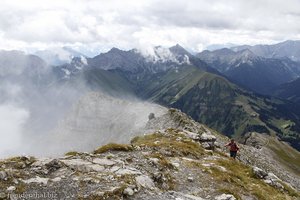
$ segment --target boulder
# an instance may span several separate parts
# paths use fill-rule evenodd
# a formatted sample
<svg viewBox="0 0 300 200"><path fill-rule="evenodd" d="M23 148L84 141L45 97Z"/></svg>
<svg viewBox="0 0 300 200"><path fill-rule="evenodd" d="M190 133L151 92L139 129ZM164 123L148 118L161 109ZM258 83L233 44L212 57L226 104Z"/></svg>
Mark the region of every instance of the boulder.
<svg viewBox="0 0 300 200"><path fill-rule="evenodd" d="M155 172L152 176L153 180L158 183L162 183L166 180L163 173L159 172Z"/></svg>
<svg viewBox="0 0 300 200"><path fill-rule="evenodd" d="M131 174L132 175L140 175L141 173L140 171L134 168L129 168L130 167L126 168L122 168L116 171L115 173L119 175Z"/></svg>
<svg viewBox="0 0 300 200"><path fill-rule="evenodd" d="M280 180L276 175L272 173L268 173L266 177L266 179L276 180Z"/></svg>
<svg viewBox="0 0 300 200"><path fill-rule="evenodd" d="M215 200L236 200L236 199L233 195L229 194L223 194L221 195L217 196L216 195Z"/></svg>
<svg viewBox="0 0 300 200"><path fill-rule="evenodd" d="M83 172L88 172L95 171L100 172L104 170L105 168L102 166L98 164L94 164L88 161L80 159L72 159L70 160L62 160L63 163L72 169Z"/></svg>
<svg viewBox="0 0 300 200"><path fill-rule="evenodd" d="M15 191L16 189L16 187L15 186L11 186L7 188L7 191Z"/></svg>
<svg viewBox="0 0 300 200"><path fill-rule="evenodd" d="M116 162L105 158L104 159L96 158L91 162L101 165L108 166L112 166L116 164Z"/></svg>
<svg viewBox="0 0 300 200"><path fill-rule="evenodd" d="M155 114L154 113L150 113L148 116L149 121L153 119L155 119Z"/></svg>
<svg viewBox="0 0 300 200"><path fill-rule="evenodd" d="M93 171L99 172L103 172L105 169L106 168L100 165L96 164L94 165L89 165L87 169Z"/></svg>
<svg viewBox="0 0 300 200"><path fill-rule="evenodd" d="M145 175L139 175L141 176L137 176L135 179L138 186L138 187L142 187L148 189L154 189L155 187L155 185L152 179L149 177Z"/></svg>
<svg viewBox="0 0 300 200"><path fill-rule="evenodd" d="M213 135L209 133L205 133L207 132L203 133L200 137L200 141L203 142L215 142L216 141L216 137Z"/></svg>
<svg viewBox="0 0 300 200"><path fill-rule="evenodd" d="M149 162L151 165L158 166L159 164L159 159L157 158L149 158Z"/></svg>
<svg viewBox="0 0 300 200"><path fill-rule="evenodd" d="M7 180L8 176L6 172L4 171L0 171L0 180Z"/></svg>
<svg viewBox="0 0 300 200"><path fill-rule="evenodd" d="M57 159L54 159L49 162L45 164L46 168L48 169L49 173L51 173L61 168L62 166L63 168L63 163Z"/></svg>
<svg viewBox="0 0 300 200"><path fill-rule="evenodd" d="M257 178L264 179L268 174L264 171L261 169L257 167L253 167L253 172Z"/></svg>
<svg viewBox="0 0 300 200"><path fill-rule="evenodd" d="M132 188L128 187L129 188L126 188L123 192L124 195L131 196L135 193L134 192Z"/></svg>
<svg viewBox="0 0 300 200"><path fill-rule="evenodd" d="M183 197L185 197L191 200L205 200L203 198L192 195L188 194L183 194Z"/></svg>
<svg viewBox="0 0 300 200"><path fill-rule="evenodd" d="M284 187L281 183L281 181L275 174L271 173L267 173L261 169L257 167L254 167L253 170L253 172L257 178L263 179L264 182L278 189L284 189Z"/></svg>
<svg viewBox="0 0 300 200"><path fill-rule="evenodd" d="M61 181L61 177L56 177L50 180L53 182L60 182Z"/></svg>
<svg viewBox="0 0 300 200"><path fill-rule="evenodd" d="M30 166L37 167L41 167L45 166L45 165L53 160L54 159L48 158L39 158Z"/></svg>
<svg viewBox="0 0 300 200"><path fill-rule="evenodd" d="M225 167L221 166L216 166L219 170L223 172L227 172L227 169Z"/></svg>
<svg viewBox="0 0 300 200"><path fill-rule="evenodd" d="M200 139L200 135L196 133L185 130L184 131L185 135L190 138L194 140L199 141Z"/></svg>
<svg viewBox="0 0 300 200"><path fill-rule="evenodd" d="M218 142L214 142L214 146L217 148L221 148L221 144Z"/></svg>
<svg viewBox="0 0 300 200"><path fill-rule="evenodd" d="M211 149L211 145L207 142L204 142L202 143L201 144L204 149L210 150Z"/></svg>
<svg viewBox="0 0 300 200"><path fill-rule="evenodd" d="M48 185L47 184L49 180L49 178L42 178L38 176L37 177L28 179L27 180L23 180L24 183L28 184L32 183L36 183L44 185Z"/></svg>
<svg viewBox="0 0 300 200"><path fill-rule="evenodd" d="M276 175L272 173L268 173L266 177L263 179L265 179L264 182L278 189L284 189L284 187L281 183L281 181Z"/></svg>

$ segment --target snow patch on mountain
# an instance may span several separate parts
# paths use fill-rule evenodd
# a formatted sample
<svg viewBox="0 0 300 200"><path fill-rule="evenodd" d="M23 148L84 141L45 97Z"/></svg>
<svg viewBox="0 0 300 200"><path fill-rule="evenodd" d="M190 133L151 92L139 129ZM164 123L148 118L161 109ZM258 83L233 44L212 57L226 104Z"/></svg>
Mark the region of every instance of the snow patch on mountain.
<svg viewBox="0 0 300 200"><path fill-rule="evenodd" d="M169 48L165 48L160 46L156 46L158 47L149 48L142 50L135 50L139 53L145 58L147 62L160 63L168 63L172 62L180 65L185 64L190 64L189 57L189 56L185 54L183 55L179 55L172 52Z"/></svg>
<svg viewBox="0 0 300 200"><path fill-rule="evenodd" d="M81 62L85 65L89 65L88 64L86 57L85 57L81 55L80 58Z"/></svg>

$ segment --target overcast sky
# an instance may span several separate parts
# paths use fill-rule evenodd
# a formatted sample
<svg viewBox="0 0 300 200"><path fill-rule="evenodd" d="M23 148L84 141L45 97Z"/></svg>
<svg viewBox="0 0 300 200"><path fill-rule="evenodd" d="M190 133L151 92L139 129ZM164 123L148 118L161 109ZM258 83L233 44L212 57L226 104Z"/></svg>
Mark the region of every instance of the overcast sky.
<svg viewBox="0 0 300 200"><path fill-rule="evenodd" d="M274 43L289 39L300 39L300 0L294 0L125 0L16 0L0 0L0 49L11 49L32 50L65 45L96 52L108 50L112 47L126 49L160 45L165 46L171 46L177 43L192 51L200 51L214 44L243 44Z"/></svg>

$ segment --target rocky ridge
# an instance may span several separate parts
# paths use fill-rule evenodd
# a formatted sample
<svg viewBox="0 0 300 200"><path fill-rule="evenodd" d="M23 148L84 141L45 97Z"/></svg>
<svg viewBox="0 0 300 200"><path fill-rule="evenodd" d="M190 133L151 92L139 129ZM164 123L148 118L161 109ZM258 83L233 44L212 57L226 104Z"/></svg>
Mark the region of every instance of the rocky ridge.
<svg viewBox="0 0 300 200"><path fill-rule="evenodd" d="M242 200L259 199L299 199L299 187L299 180L295 176L295 181L284 180L272 167L268 168L261 166L270 164L267 159L262 159L256 162L254 168L251 157L258 152L251 146L241 145L240 161L234 161L225 154L226 150L223 146L229 139L202 125L177 110L171 108L166 114L159 117L152 117L145 127L151 133L133 138L129 144L116 144L112 143L102 146L91 153L69 152L64 156L59 158L48 158L16 157L0 161L0 199L45 199L45 195L49 199L131 199L136 200L140 199L163 200L167 199L186 200L201 200L206 199L225 200L244 199ZM285 175L290 175L287 171Z"/></svg>

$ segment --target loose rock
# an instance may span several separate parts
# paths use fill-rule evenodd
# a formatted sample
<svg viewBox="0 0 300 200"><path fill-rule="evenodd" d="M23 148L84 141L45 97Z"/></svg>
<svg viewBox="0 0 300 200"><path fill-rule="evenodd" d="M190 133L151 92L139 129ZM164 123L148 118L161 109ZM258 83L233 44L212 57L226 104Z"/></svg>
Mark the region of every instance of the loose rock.
<svg viewBox="0 0 300 200"><path fill-rule="evenodd" d="M236 200L236 199L233 195L229 194L223 194L221 195L217 196L216 195L215 200Z"/></svg>
<svg viewBox="0 0 300 200"><path fill-rule="evenodd" d="M136 182L139 187L143 187L147 189L154 189L155 187L155 185L152 179L149 177L145 175L141 175L139 176L138 176L135 178Z"/></svg>
<svg viewBox="0 0 300 200"><path fill-rule="evenodd" d="M7 180L8 176L6 172L4 171L0 171L0 180Z"/></svg>
<svg viewBox="0 0 300 200"><path fill-rule="evenodd" d="M131 196L134 194L134 190L133 192L132 188L126 188L123 192L124 195Z"/></svg>

